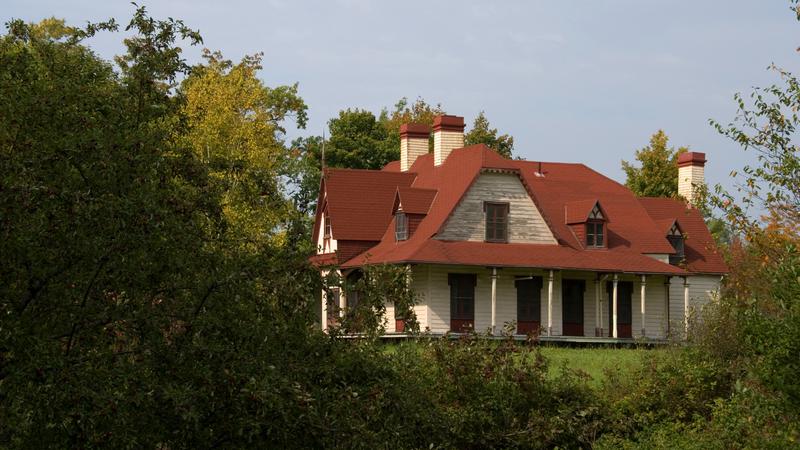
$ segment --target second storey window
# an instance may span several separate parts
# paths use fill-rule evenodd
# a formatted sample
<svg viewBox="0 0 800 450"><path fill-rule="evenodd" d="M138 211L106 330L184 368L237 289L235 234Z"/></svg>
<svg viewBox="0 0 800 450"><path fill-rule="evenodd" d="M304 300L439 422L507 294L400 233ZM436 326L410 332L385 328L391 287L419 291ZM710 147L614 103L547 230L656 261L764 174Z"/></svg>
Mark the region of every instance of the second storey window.
<svg viewBox="0 0 800 450"><path fill-rule="evenodd" d="M323 217L324 223L324 237L329 238L331 237L331 222L329 217L327 213L325 213Z"/></svg>
<svg viewBox="0 0 800 450"><path fill-rule="evenodd" d="M488 242L508 242L508 223L509 203L499 203L485 202L484 207L486 218L486 227L485 240Z"/></svg>
<svg viewBox="0 0 800 450"><path fill-rule="evenodd" d="M604 247L604 228L603 230L604 223L601 221L588 221L586 227L586 239L587 247Z"/></svg>
<svg viewBox="0 0 800 450"><path fill-rule="evenodd" d="M589 215L586 225L586 243L587 247L601 248L605 246L604 227L605 217L597 204L596 203Z"/></svg>
<svg viewBox="0 0 800 450"><path fill-rule="evenodd" d="M399 241L408 240L408 218L405 213L399 212L395 216L395 230L396 240Z"/></svg>

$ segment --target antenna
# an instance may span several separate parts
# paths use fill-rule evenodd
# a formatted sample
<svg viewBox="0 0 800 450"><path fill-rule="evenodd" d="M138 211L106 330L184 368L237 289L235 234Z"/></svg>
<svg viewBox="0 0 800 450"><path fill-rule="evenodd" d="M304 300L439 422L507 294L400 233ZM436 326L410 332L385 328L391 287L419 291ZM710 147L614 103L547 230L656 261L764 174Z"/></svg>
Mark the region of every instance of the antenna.
<svg viewBox="0 0 800 450"><path fill-rule="evenodd" d="M324 171L325 167L325 142L326 138L325 131L323 128L323 133L322 138L323 138L322 142L321 157L321 166Z"/></svg>

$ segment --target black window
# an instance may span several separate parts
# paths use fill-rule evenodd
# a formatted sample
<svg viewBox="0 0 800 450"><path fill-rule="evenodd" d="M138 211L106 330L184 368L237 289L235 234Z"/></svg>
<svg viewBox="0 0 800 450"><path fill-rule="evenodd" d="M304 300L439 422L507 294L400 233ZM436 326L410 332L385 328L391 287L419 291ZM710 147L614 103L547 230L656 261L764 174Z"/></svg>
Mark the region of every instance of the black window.
<svg viewBox="0 0 800 450"><path fill-rule="evenodd" d="M360 301L360 297L361 293L357 288L358 282L363 278L363 274L360 270L356 270L347 276L346 293L346 304L347 308L351 310L356 309Z"/></svg>
<svg viewBox="0 0 800 450"><path fill-rule="evenodd" d="M476 279L476 274L449 274L448 279L450 287L451 301L451 319L462 320L474 320L474 303Z"/></svg>
<svg viewBox="0 0 800 450"><path fill-rule="evenodd" d="M670 255L670 264L678 264L684 260L685 256L685 252L684 237L676 224L674 224L670 230L667 238L675 251L675 255Z"/></svg>
<svg viewBox="0 0 800 450"><path fill-rule="evenodd" d="M408 240L408 218L405 213L399 212L395 216L395 230L396 240L399 241Z"/></svg>
<svg viewBox="0 0 800 450"><path fill-rule="evenodd" d="M531 321L540 322L540 300L542 284L542 277L527 277L515 280L515 284L517 291L517 321Z"/></svg>
<svg viewBox="0 0 800 450"><path fill-rule="evenodd" d="M486 229L485 240L489 242L508 242L508 221L509 203L496 203L486 202L484 206L486 217Z"/></svg>
<svg viewBox="0 0 800 450"><path fill-rule="evenodd" d="M604 247L604 223L601 221L592 220L586 223L586 241L587 247Z"/></svg>

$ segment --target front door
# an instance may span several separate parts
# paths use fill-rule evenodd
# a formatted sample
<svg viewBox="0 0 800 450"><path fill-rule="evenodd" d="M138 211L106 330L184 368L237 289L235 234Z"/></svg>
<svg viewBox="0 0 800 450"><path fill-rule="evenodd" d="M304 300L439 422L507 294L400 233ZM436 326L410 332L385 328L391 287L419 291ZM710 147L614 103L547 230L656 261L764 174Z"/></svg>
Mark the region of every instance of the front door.
<svg viewBox="0 0 800 450"><path fill-rule="evenodd" d="M584 336L584 302L585 280L568 280L566 279L562 281L562 298L563 310L562 314L563 324L563 335L568 336Z"/></svg>
<svg viewBox="0 0 800 450"><path fill-rule="evenodd" d="M517 292L517 333L526 335L531 333L538 334L540 326L541 302L540 302L542 283L542 277L523 277L515 280L515 284Z"/></svg>
<svg viewBox="0 0 800 450"><path fill-rule="evenodd" d="M632 305L633 283L625 281L619 281L617 284L617 326L618 331L617 337L622 338L632 338ZM607 282L608 302L609 332L609 336L613 336L613 282Z"/></svg>
<svg viewBox="0 0 800 450"><path fill-rule="evenodd" d="M448 274L448 282L450 286L450 308L451 322L450 329L454 332L468 332L474 329L474 313L475 289L477 276L474 274Z"/></svg>

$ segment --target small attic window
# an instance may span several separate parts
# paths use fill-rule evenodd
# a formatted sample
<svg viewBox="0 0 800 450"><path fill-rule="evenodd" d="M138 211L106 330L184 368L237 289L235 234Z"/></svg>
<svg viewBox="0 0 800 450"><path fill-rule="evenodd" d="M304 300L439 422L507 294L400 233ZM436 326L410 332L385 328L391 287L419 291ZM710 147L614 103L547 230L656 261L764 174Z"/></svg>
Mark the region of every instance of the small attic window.
<svg viewBox="0 0 800 450"><path fill-rule="evenodd" d="M589 220L601 220L601 221L605 219L600 209L598 204L595 204L594 208L593 208L588 217Z"/></svg>
<svg viewBox="0 0 800 450"><path fill-rule="evenodd" d="M670 264L676 265L683 261L685 257L685 239L676 221L671 228L667 236L667 238L675 251L674 255L669 256Z"/></svg>
<svg viewBox="0 0 800 450"><path fill-rule="evenodd" d="M605 219L598 205L596 204L588 216L586 226L586 245L590 248L601 248L605 247L605 232L604 228L605 224Z"/></svg>
<svg viewBox="0 0 800 450"><path fill-rule="evenodd" d="M395 233L396 241L403 241L408 239L408 218L405 213L401 212L397 212L395 215Z"/></svg>
<svg viewBox="0 0 800 450"><path fill-rule="evenodd" d="M329 216L327 212L323 215L324 227L324 237L326 238L330 238L332 230L331 229L331 222Z"/></svg>

